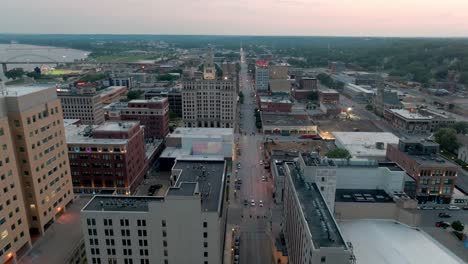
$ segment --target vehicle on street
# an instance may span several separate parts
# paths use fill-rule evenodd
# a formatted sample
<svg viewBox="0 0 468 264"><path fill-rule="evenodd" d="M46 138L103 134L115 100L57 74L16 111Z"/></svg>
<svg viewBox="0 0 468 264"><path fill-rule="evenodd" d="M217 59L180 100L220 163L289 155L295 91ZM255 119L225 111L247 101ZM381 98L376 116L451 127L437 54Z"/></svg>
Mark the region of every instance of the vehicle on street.
<svg viewBox="0 0 468 264"><path fill-rule="evenodd" d="M449 210L461 210L461 208L457 206L453 205L451 205L446 208Z"/></svg>
<svg viewBox="0 0 468 264"><path fill-rule="evenodd" d="M437 215L441 218L450 218L451 216L451 215L444 212L440 213Z"/></svg>
<svg viewBox="0 0 468 264"><path fill-rule="evenodd" d="M445 210L445 207L441 206L437 206L433 209L438 210Z"/></svg>
<svg viewBox="0 0 468 264"><path fill-rule="evenodd" d="M432 210L435 208L432 206L423 206L422 205L421 210Z"/></svg>
<svg viewBox="0 0 468 264"><path fill-rule="evenodd" d="M266 181L266 177L264 176L263 175L261 179L263 180L261 181Z"/></svg>
<svg viewBox="0 0 468 264"><path fill-rule="evenodd" d="M259 202L259 206L262 207L263 207L263 201L261 199Z"/></svg>
<svg viewBox="0 0 468 264"><path fill-rule="evenodd" d="M252 198L251 202L251 206L254 207L255 206L255 202Z"/></svg>
<svg viewBox="0 0 468 264"><path fill-rule="evenodd" d="M244 206L247 206L248 204L248 202L245 198L244 200Z"/></svg>
<svg viewBox="0 0 468 264"><path fill-rule="evenodd" d="M261 159L259 163L261 165L263 165L263 161Z"/></svg>
<svg viewBox="0 0 468 264"><path fill-rule="evenodd" d="M436 228L437 227L440 227L446 229L446 228L451 226L451 224L447 222L443 221L439 221L435 223Z"/></svg>
<svg viewBox="0 0 468 264"><path fill-rule="evenodd" d="M462 209L464 210L468 210L468 206L464 206Z"/></svg>

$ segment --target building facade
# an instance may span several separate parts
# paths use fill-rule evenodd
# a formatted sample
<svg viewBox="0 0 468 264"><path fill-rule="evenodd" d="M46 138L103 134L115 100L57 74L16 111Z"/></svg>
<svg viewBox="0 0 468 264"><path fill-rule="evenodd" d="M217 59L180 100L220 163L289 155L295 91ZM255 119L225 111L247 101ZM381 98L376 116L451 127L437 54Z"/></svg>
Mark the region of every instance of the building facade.
<svg viewBox="0 0 468 264"><path fill-rule="evenodd" d="M104 190L114 191L119 194L129 194L134 193L138 185L142 182L148 167L148 163L145 155L145 150L144 129L140 125L138 121L128 121L126 122L107 122L99 126L92 127L88 126L70 125L66 127L66 134L74 191L77 193L98 193Z"/></svg>
<svg viewBox="0 0 468 264"><path fill-rule="evenodd" d="M0 226L0 263L15 263L17 257L16 253L21 249L29 248L31 244L28 225L28 221L24 199L22 194L20 178L15 152L14 138L10 130L10 126L8 118L8 112L6 106L5 98L0 93L0 189L2 190L0 198L0 220L2 223Z"/></svg>
<svg viewBox="0 0 468 264"><path fill-rule="evenodd" d="M255 68L255 86L257 91L265 92L268 91L269 87L269 73L268 64L265 62L257 62Z"/></svg>
<svg viewBox="0 0 468 264"><path fill-rule="evenodd" d="M47 229L65 209L65 206L69 204L73 198L71 176L66 144L62 109L55 88L16 87L11 89L4 99L6 107L14 149L21 181L21 185L27 218L27 222L31 232L43 234Z"/></svg>
<svg viewBox="0 0 468 264"><path fill-rule="evenodd" d="M120 101L122 99L126 99L126 96L128 89L126 86L111 86L99 91L99 92L101 99L102 104L107 105L116 102Z"/></svg>
<svg viewBox="0 0 468 264"><path fill-rule="evenodd" d="M272 80L278 79L282 79L284 80L288 78L288 71L289 65L286 63L282 63L280 64L274 65L270 65L269 68L269 79Z"/></svg>
<svg viewBox="0 0 468 264"><path fill-rule="evenodd" d="M224 193L226 165L223 160L202 162L185 160L176 162L173 168L171 176L175 183L163 197L117 196L95 196L83 209L81 215L82 228L85 238L88 263L222 263L226 215Z"/></svg>
<svg viewBox="0 0 468 264"><path fill-rule="evenodd" d="M182 94L180 90L178 89L168 89L164 88L166 89L153 89L145 93L145 99L150 99L154 97L165 97L168 99L169 105L169 110L174 113L177 117L182 117Z"/></svg>
<svg viewBox="0 0 468 264"><path fill-rule="evenodd" d="M98 94L94 88L73 88L69 89L57 89L57 94L60 99L63 111L64 119L80 119L83 124L102 124L104 121L104 116L103 105L101 100L101 96Z"/></svg>
<svg viewBox="0 0 468 264"><path fill-rule="evenodd" d="M236 105L237 95L234 81L230 80L188 80L183 82L182 97L183 121L185 127L210 127L233 128L236 114Z"/></svg>
<svg viewBox="0 0 468 264"><path fill-rule="evenodd" d="M448 127L455 123L455 119L451 117L444 114L433 111L428 109L412 110L412 111L405 109L384 109L384 119L388 122L394 127L406 134L427 134L435 132L440 128Z"/></svg>
<svg viewBox="0 0 468 264"><path fill-rule="evenodd" d="M315 92L318 88L318 82L317 78L307 77L302 77L299 82L299 85L300 89L309 90L315 90Z"/></svg>
<svg viewBox="0 0 468 264"><path fill-rule="evenodd" d="M151 99L143 100L133 100L126 103L114 103L104 108L106 120L117 121L121 120L124 121L140 121L140 125L145 126L145 138L150 139L160 139L165 137L169 132L169 103L167 98L159 97L152 97Z"/></svg>
<svg viewBox="0 0 468 264"><path fill-rule="evenodd" d="M406 171L416 182L416 198L421 202L449 203L455 187L459 166L442 157L439 153L439 145L436 143L417 140L400 140L399 144L389 144L387 147L387 159L396 163Z"/></svg>
<svg viewBox="0 0 468 264"><path fill-rule="evenodd" d="M278 98L274 97L260 96L260 107L261 111L270 112L291 112L293 103L290 99L281 97Z"/></svg>

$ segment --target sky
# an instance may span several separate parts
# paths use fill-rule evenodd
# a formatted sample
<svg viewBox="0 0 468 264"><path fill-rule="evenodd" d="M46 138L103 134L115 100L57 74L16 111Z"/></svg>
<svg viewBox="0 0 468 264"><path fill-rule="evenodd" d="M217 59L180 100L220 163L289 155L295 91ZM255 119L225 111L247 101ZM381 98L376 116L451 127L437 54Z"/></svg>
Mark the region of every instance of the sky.
<svg viewBox="0 0 468 264"><path fill-rule="evenodd" d="M39 0L0 0L0 33L5 33L110 34L196 34L219 35L295 35L318 36L403 36L430 37L435 36L468 37L468 0L292 0Z"/></svg>

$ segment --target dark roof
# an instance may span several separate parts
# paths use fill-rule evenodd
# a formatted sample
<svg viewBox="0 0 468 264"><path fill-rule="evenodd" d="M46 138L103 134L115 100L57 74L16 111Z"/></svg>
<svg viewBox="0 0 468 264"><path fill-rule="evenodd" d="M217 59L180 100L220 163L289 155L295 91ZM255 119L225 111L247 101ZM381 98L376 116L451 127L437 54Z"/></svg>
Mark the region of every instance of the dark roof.
<svg viewBox="0 0 468 264"><path fill-rule="evenodd" d="M305 114L297 114L275 113L268 113L262 112L261 117L262 122L265 127L265 125L286 126L309 126L314 125L314 123L310 117L311 116L309 116Z"/></svg>
<svg viewBox="0 0 468 264"><path fill-rule="evenodd" d="M225 161L201 161L179 160L174 165L173 170L181 170L181 173L175 185L176 187L170 189L167 195L179 195L181 196L194 195L196 190L201 195L202 202L202 210L207 211L217 211L219 207L222 203L223 189L225 178ZM196 185L195 183L198 183L198 190L195 189Z"/></svg>
<svg viewBox="0 0 468 264"><path fill-rule="evenodd" d="M304 182L297 167L292 163L286 163L291 172L291 178L303 213L311 234L313 243L315 248L328 247L341 247L346 248L346 245L343 239L333 216L329 210L324 199L315 183L308 183Z"/></svg>
<svg viewBox="0 0 468 264"><path fill-rule="evenodd" d="M165 201L163 197L132 196L126 196L104 195L95 195L82 210L83 211L121 211L144 212L148 212L148 202L158 202Z"/></svg>
<svg viewBox="0 0 468 264"><path fill-rule="evenodd" d="M366 189L336 189L335 198L335 202L351 202L374 203L393 203L393 199L383 190L379 190L373 189L372 190Z"/></svg>

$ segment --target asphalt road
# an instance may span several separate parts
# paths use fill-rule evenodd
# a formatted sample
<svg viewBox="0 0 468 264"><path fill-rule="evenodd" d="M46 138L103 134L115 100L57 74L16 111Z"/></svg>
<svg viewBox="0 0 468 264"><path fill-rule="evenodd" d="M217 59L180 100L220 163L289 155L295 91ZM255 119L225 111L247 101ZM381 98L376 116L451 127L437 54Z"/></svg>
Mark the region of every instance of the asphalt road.
<svg viewBox="0 0 468 264"><path fill-rule="evenodd" d="M247 78L247 67L245 63L242 63L241 76L241 89L245 95L244 104L241 104L239 110L242 116L238 123L245 135L236 134L236 141L241 151L241 155L234 159L233 170L237 169L237 163L240 162L241 166L237 173L234 172L231 184L234 188L234 179L238 178L242 180L241 189L231 193L231 198L229 206L228 220L228 224L235 225L239 230L241 240L240 249L240 263L256 263L260 264L273 262L272 253L272 242L270 228L270 221L272 201L272 182L270 178L266 182L261 179L263 175L267 176L263 168L259 163L262 158L261 149L262 135L258 134L255 125L254 108L255 110L254 98L250 95L252 91L252 87ZM248 200L248 205L244 206L244 200ZM254 200L255 205L251 205L251 200ZM259 206L261 199L263 206Z"/></svg>

